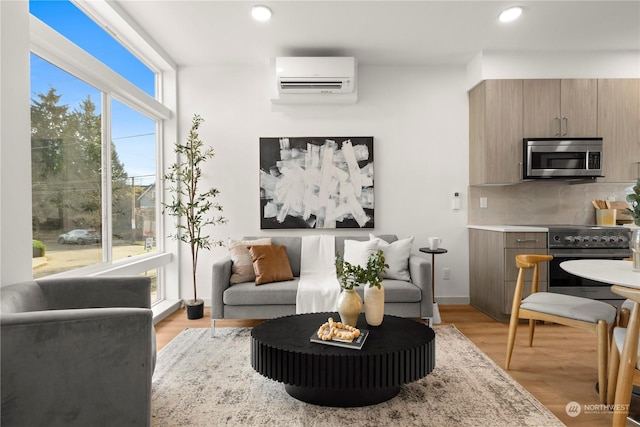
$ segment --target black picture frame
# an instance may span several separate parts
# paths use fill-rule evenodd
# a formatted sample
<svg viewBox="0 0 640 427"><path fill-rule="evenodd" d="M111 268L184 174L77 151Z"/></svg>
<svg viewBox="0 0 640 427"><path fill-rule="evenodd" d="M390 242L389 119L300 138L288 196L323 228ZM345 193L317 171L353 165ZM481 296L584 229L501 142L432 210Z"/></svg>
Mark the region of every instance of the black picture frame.
<svg viewBox="0 0 640 427"><path fill-rule="evenodd" d="M260 155L260 229L343 228L374 228L374 162L373 137L360 137L259 137Z"/></svg>

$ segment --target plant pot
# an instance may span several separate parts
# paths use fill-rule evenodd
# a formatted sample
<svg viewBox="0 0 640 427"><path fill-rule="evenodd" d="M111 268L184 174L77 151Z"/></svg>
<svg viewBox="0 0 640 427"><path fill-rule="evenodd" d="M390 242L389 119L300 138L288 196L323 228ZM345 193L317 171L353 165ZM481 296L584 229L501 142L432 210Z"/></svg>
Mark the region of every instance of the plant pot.
<svg viewBox="0 0 640 427"><path fill-rule="evenodd" d="M358 317L362 311L363 304L362 300L356 291L352 289L344 289L341 293L338 299L337 306L337 310L340 316L342 323L351 326L355 327L357 323Z"/></svg>
<svg viewBox="0 0 640 427"><path fill-rule="evenodd" d="M364 299L365 317L368 325L373 326L378 326L382 323L384 315L384 303L385 299L384 288L381 284L379 288L375 286L371 287L366 285L364 292Z"/></svg>
<svg viewBox="0 0 640 427"><path fill-rule="evenodd" d="M202 318L204 313L204 301L200 299L192 300L186 301L185 306L186 304L187 317L189 320L193 320Z"/></svg>

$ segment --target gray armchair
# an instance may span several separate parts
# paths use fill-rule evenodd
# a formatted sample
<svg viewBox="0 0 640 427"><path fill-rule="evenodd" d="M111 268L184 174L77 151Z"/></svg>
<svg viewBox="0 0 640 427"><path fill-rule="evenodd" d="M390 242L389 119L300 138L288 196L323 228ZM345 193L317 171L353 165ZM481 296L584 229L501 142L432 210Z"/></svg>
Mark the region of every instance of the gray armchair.
<svg viewBox="0 0 640 427"><path fill-rule="evenodd" d="M150 279L143 277L112 277L108 278L73 278L30 281L0 287L1 387L1 424L9 426L150 426L151 379L155 361L155 342L150 305Z"/></svg>

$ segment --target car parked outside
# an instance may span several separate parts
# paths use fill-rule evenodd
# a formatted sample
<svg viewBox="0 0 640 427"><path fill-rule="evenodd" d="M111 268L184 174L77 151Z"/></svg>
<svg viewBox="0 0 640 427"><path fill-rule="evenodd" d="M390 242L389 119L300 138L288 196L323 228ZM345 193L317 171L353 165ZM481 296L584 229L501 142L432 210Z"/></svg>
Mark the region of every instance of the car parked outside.
<svg viewBox="0 0 640 427"><path fill-rule="evenodd" d="M79 229L75 229L63 234L58 237L58 243L63 244L77 244L98 243L101 241L99 233L93 230Z"/></svg>

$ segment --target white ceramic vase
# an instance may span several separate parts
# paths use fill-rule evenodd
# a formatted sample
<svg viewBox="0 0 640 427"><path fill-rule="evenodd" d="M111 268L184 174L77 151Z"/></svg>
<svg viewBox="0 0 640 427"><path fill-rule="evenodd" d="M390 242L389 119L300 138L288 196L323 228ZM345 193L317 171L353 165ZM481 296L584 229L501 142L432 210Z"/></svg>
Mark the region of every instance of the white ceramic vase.
<svg viewBox="0 0 640 427"><path fill-rule="evenodd" d="M365 317L368 325L373 326L378 326L382 323L384 315L384 303L385 299L384 292L384 288L381 284L379 289L377 286L371 287L367 284L364 291L365 299L364 303L365 311Z"/></svg>
<svg viewBox="0 0 640 427"><path fill-rule="evenodd" d="M351 326L355 327L357 323L358 317L362 311L363 303L358 293L353 289L344 289L341 293L338 299L337 306L337 310L340 316L342 323Z"/></svg>

